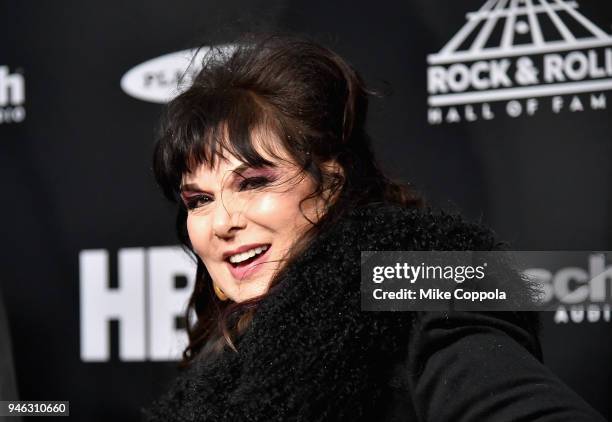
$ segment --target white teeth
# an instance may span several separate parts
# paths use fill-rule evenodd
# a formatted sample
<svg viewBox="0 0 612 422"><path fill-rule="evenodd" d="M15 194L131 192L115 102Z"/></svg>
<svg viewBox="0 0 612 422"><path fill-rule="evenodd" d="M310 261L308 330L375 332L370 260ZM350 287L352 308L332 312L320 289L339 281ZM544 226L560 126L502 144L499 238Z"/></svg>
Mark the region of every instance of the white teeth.
<svg viewBox="0 0 612 422"><path fill-rule="evenodd" d="M258 247L245 252L234 255L229 258L229 262L236 264L244 261L250 258L267 250L269 246L265 245L264 246Z"/></svg>

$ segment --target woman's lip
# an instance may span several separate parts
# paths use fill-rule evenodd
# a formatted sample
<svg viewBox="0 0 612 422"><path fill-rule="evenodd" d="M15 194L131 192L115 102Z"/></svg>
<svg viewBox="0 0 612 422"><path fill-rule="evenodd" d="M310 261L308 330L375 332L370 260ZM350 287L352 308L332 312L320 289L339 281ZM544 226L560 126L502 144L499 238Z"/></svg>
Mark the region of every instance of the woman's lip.
<svg viewBox="0 0 612 422"><path fill-rule="evenodd" d="M261 269L263 261L267 258L268 253L271 249L271 245L269 245L265 252L257 257L257 259L244 266L234 267L229 261L225 261L231 274L236 280L241 281L246 278L248 278L256 273Z"/></svg>
<svg viewBox="0 0 612 422"><path fill-rule="evenodd" d="M222 254L222 259L227 259L232 256L241 253L248 251L257 247L269 245L270 244L264 244L259 243L255 244L252 244L244 245L232 251L226 251L226 252Z"/></svg>

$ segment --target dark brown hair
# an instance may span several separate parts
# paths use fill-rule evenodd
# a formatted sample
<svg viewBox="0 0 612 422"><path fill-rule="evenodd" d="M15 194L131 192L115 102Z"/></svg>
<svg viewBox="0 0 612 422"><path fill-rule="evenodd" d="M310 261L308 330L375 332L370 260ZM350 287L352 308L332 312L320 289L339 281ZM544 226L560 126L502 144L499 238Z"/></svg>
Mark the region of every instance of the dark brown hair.
<svg viewBox="0 0 612 422"><path fill-rule="evenodd" d="M226 151L253 168L272 164L254 149L253 130L261 128L272 130L281 141L284 149L305 174L312 178L317 189L307 198L317 197L326 192L334 199L323 218L315 222L295 245L283 268L287 268L321 231L350 209L373 202L393 203L408 207L419 206L422 202L409 186L393 182L382 173L375 160L365 128L369 92L358 73L336 53L312 41L301 38L282 36L256 36L248 35L226 48L211 48L204 58L201 71L196 75L191 86L168 104L154 152L153 167L155 176L166 197L178 204L176 227L180 241L193 255L197 262L196 281L186 314L189 344L183 354L183 365L200 356L208 356L226 346L233 347L232 339L246 328L262 296L239 303L221 302L214 293L211 279L201 259L194 253L186 227L187 210L179 198L181 178L203 164L210 166ZM341 173L329 173L322 164L334 159L342 169ZM283 274L282 268L272 279L269 291L274 290ZM192 324L188 321L193 310L198 318Z"/></svg>

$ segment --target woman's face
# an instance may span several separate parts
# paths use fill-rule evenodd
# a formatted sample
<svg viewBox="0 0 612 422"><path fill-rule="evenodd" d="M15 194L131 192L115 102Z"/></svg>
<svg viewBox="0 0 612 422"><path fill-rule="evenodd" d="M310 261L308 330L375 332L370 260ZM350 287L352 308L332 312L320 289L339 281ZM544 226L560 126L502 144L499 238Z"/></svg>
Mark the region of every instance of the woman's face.
<svg viewBox="0 0 612 422"><path fill-rule="evenodd" d="M300 202L314 191L315 185L309 177L300 172L293 162L275 159L261 150L264 157L275 163L275 167L251 168L232 155L217 160L214 169L202 164L192 173L184 175L182 185L182 197L188 209L187 227L192 246L205 265L214 282L233 301L240 302L265 293L274 274L283 264L283 259L292 245L311 225L306 218L316 221L323 206L321 198L304 200L300 211Z"/></svg>

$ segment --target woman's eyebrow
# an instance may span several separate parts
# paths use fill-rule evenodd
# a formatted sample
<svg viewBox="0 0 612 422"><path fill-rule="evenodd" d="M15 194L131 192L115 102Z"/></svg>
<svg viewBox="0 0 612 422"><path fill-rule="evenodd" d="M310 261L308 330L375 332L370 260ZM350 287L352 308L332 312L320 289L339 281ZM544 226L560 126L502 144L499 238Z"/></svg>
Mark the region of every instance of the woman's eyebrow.
<svg viewBox="0 0 612 422"><path fill-rule="evenodd" d="M236 167L232 170L231 171L232 174L237 174L239 175L246 170L252 167L245 163L242 164Z"/></svg>
<svg viewBox="0 0 612 422"><path fill-rule="evenodd" d="M199 186L195 183L188 183L180 186L180 192L189 191L196 191L200 190Z"/></svg>
<svg viewBox="0 0 612 422"><path fill-rule="evenodd" d="M264 172L268 172L273 171L273 169L277 167L277 166L273 164L271 165L266 165L254 167L248 164L242 164L231 170L233 176L231 176L235 178L238 176L243 176L243 173L248 170L252 170L256 172L262 171Z"/></svg>
<svg viewBox="0 0 612 422"><path fill-rule="evenodd" d="M243 172L247 170L252 168L249 164L243 163L231 170L229 170L230 176L231 177L241 176ZM186 183L180 186L180 192L188 191L192 190L193 191L197 191L202 190L197 183Z"/></svg>

